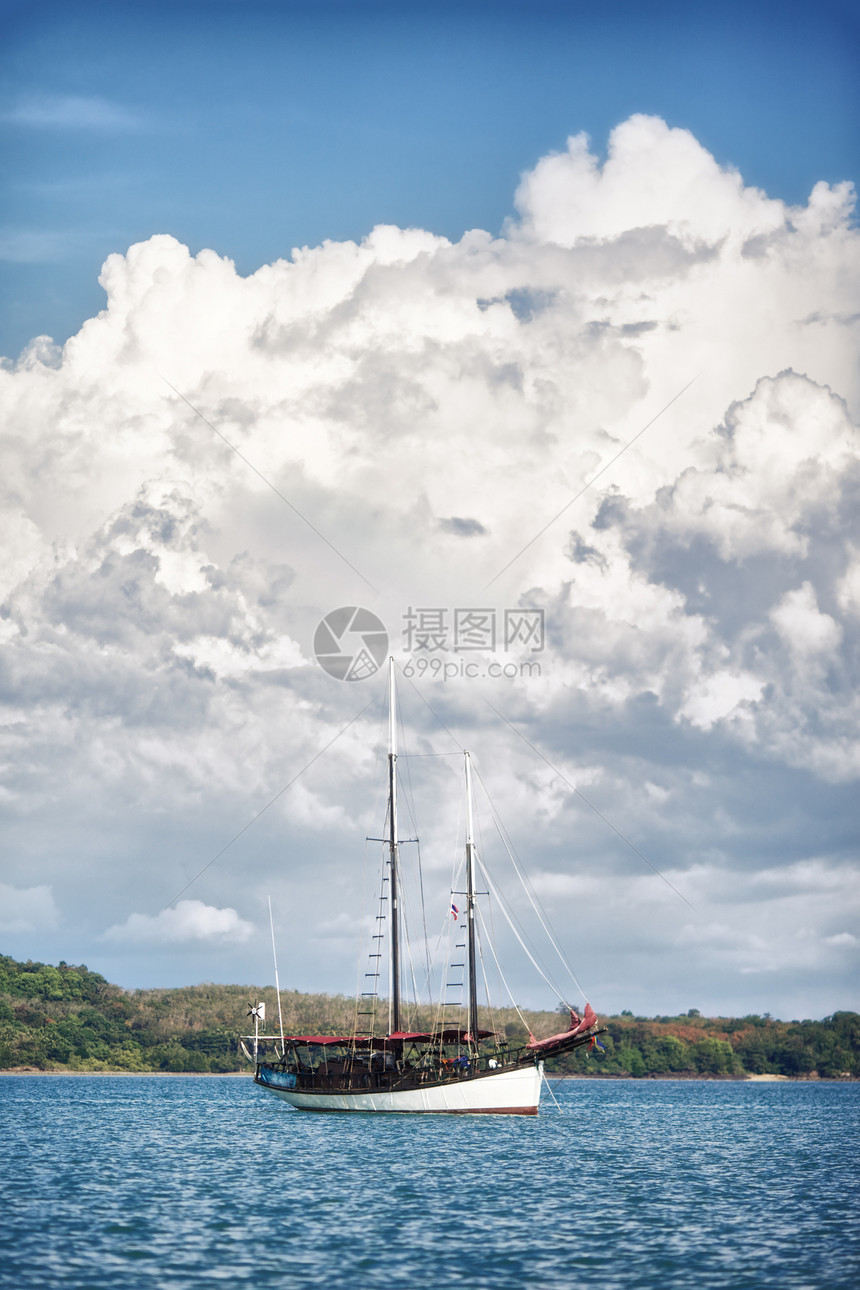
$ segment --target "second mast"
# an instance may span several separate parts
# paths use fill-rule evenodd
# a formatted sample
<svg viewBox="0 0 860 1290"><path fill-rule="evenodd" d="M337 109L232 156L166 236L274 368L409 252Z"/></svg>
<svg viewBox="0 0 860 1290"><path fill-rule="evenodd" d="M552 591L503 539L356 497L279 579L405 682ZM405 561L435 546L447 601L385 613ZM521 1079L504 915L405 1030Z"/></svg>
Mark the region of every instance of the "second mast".
<svg viewBox="0 0 860 1290"><path fill-rule="evenodd" d="M394 660L392 656L389 660L389 745L388 762L389 784L389 884L391 926L390 941L390 988L389 1033L400 1032L400 974L398 873L399 865L397 830L396 784L396 704Z"/></svg>

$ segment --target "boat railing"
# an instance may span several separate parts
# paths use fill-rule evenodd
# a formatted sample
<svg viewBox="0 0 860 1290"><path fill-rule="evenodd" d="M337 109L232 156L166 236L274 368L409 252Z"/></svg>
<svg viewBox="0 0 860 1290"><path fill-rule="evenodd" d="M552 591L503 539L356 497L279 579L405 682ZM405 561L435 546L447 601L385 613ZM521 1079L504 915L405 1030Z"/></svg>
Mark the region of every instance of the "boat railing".
<svg viewBox="0 0 860 1290"><path fill-rule="evenodd" d="M391 1054L388 1061L375 1061L376 1054L354 1054L331 1057L324 1053L318 1057L312 1056L306 1047L296 1047L288 1051L283 1059L261 1057L260 1064L281 1075L295 1077L298 1088L352 1091L433 1085L490 1075L501 1070L514 1068L534 1059L526 1048L509 1048L505 1043L475 1054L464 1050L444 1053L439 1048L396 1058Z"/></svg>
<svg viewBox="0 0 860 1290"><path fill-rule="evenodd" d="M355 1048L345 1045L338 1051L332 1046L287 1041L285 1054L260 1052L257 1064L286 1076L295 1077L298 1087L352 1091L368 1089L392 1089L462 1081L524 1066L592 1041L593 1035L603 1032L595 1026L581 1035L557 1037L561 1042L550 1047L533 1043L511 1047L505 1039L478 1049L453 1044L405 1045L398 1048Z"/></svg>

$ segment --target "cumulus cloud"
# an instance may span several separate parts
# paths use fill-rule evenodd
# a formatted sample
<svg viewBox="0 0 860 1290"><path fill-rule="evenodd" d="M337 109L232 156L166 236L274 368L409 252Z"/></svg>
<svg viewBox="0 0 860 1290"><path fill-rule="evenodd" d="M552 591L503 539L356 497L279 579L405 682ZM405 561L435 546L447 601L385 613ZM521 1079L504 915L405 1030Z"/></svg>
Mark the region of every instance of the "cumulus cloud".
<svg viewBox="0 0 860 1290"><path fill-rule="evenodd" d="M248 941L254 933L253 925L239 917L235 909L213 907L194 899L179 901L175 908L163 909L156 917L139 913L131 913L124 924L112 926L104 934L104 939L118 943L181 944L193 942L234 943L242 944Z"/></svg>
<svg viewBox="0 0 860 1290"><path fill-rule="evenodd" d="M745 187L738 171L723 169L688 130L669 128L661 119L637 114L611 133L606 161L602 166L590 150L588 135L579 134L569 139L566 152L547 156L523 180L515 196L524 234L571 247L584 238L611 239L637 228L660 228L670 235L711 244L732 236L747 238L784 227L785 208L758 190Z"/></svg>
<svg viewBox="0 0 860 1290"><path fill-rule="evenodd" d="M808 581L796 590L788 592L771 612L771 619L788 646L793 651L805 662L821 654L832 655L842 641L842 630L834 618L819 611L815 591Z"/></svg>
<svg viewBox="0 0 860 1290"><path fill-rule="evenodd" d="M26 888L17 888L6 883L0 883L0 931L7 933L41 932L55 928L59 923L59 912L50 886L42 885Z"/></svg>
<svg viewBox="0 0 860 1290"><path fill-rule="evenodd" d="M276 854L285 887L304 891L322 864L347 904L360 898L348 876L347 837L379 830L367 817L376 728L360 686L339 685L314 665L313 632L329 609L360 603L381 617L402 663L410 657L404 625L408 611L504 610L542 610L546 629L539 674L502 678L487 693L565 775L564 783L530 764L527 748L508 741L494 787L520 819L536 817L548 836L547 888L570 911L596 855L600 906L615 909L627 870L597 817L572 817L571 782L693 885L703 856L735 876L770 869L775 849L793 864L815 854L839 882L849 822L846 794L860 771L858 656L858 246L850 184L816 184L806 205L795 208L746 185L687 132L639 115L615 128L602 163L582 134L520 179L516 217L499 237L474 229L454 243L419 229L377 228L362 241L304 247L244 278L229 260L160 234L109 258L101 271L107 306L58 352L44 337L0 371L4 456L0 693L5 764L3 808L16 831L19 869L39 857L39 880L70 893L68 855L95 884L118 843L159 907L175 887L173 872L195 835L188 877L267 803L281 832L241 851L249 899L258 899ZM458 677L434 696L462 742L476 748L489 737L481 688ZM207 874L201 896L239 905L230 856ZM441 772L425 829L442 848ZM308 928L290 911L297 963L309 960ZM38 837L51 819L69 820L62 849ZM435 656L454 665L468 661L443 630ZM424 711L415 738L430 752L440 729ZM822 910L810 947L840 934ZM430 850L427 865L441 875L450 852ZM820 818L836 818L825 856ZM111 848L86 844L108 826ZM114 892L107 921L122 925Z"/></svg>

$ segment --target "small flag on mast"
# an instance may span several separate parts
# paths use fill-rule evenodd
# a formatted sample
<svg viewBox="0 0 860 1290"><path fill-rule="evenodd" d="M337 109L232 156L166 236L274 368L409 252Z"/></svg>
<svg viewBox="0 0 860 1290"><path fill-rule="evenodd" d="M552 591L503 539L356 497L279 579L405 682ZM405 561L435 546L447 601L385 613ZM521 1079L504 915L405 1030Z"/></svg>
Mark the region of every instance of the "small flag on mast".
<svg viewBox="0 0 860 1290"><path fill-rule="evenodd" d="M451 915L456 921L459 916L459 910L455 903L451 902Z"/></svg>

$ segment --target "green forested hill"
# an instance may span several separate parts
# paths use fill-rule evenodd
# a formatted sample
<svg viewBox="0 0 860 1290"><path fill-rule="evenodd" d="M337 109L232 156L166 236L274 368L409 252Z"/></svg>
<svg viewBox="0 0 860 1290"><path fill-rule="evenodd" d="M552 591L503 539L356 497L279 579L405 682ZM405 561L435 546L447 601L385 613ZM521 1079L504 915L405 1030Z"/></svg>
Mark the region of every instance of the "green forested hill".
<svg viewBox="0 0 860 1290"><path fill-rule="evenodd" d="M243 1068L235 1036L247 1030L247 1004L252 999L265 999L271 1019L278 1015L273 988L209 985L170 989L125 991L83 966L48 965L0 956L0 1069L107 1071L227 1072ZM738 1077L753 1073L827 1079L860 1077L860 1015L843 1011L821 1021L783 1022L764 1017L705 1018L693 1010L684 1016L647 1019L630 1014L600 1019L609 1032L600 1038L606 1052L579 1050L549 1065L553 1073L617 1076ZM311 995L285 990L280 997L286 1033L349 1033L353 1022L355 1002L342 996ZM514 1009L501 1009L488 1021L514 1043L528 1034ZM540 1038L562 1029L558 1012L525 1012L525 1023ZM419 1011L409 1024L431 1026L432 1017Z"/></svg>

